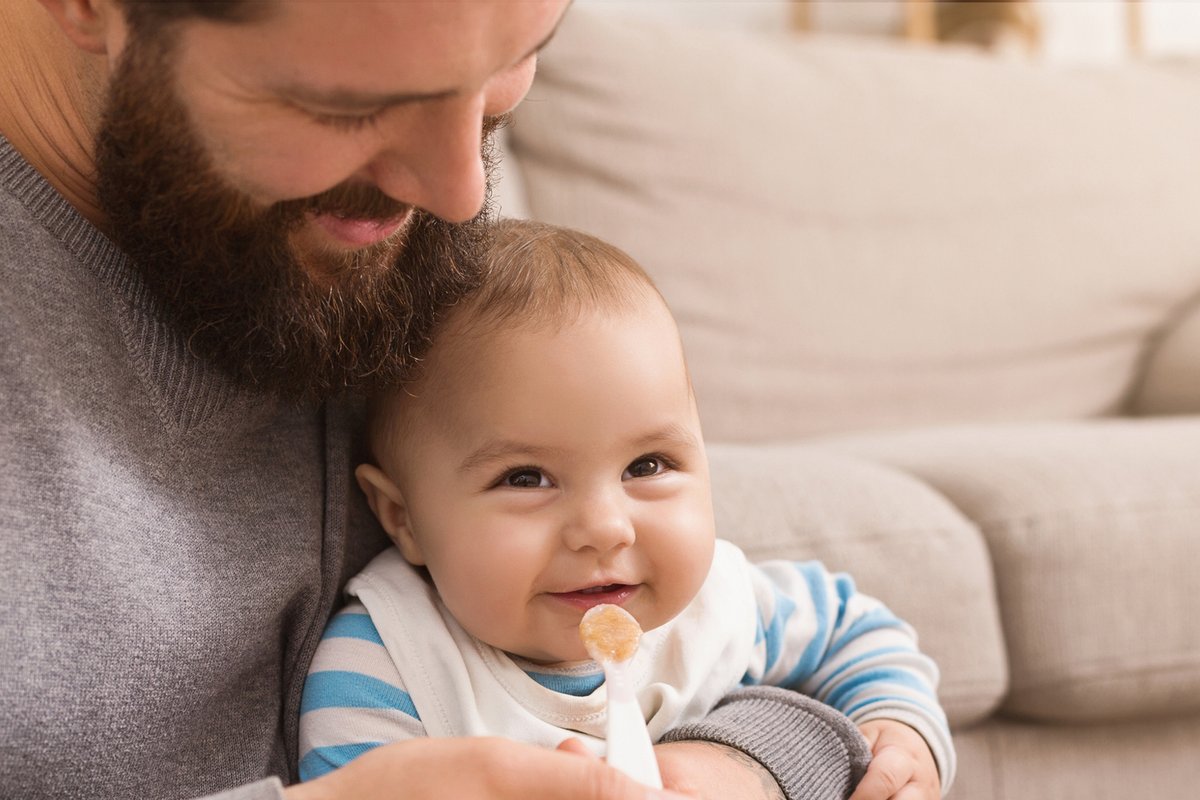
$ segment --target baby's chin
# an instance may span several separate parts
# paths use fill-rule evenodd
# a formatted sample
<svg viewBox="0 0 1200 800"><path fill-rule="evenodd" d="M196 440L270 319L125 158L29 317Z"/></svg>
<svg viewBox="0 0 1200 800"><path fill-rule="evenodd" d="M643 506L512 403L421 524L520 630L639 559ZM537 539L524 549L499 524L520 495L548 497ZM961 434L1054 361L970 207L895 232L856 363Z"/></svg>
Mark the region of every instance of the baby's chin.
<svg viewBox="0 0 1200 800"><path fill-rule="evenodd" d="M577 649L565 648L556 648L552 650L523 648L525 652L505 650L508 655L515 658L538 666L550 668L567 668L591 662L591 660L581 643Z"/></svg>

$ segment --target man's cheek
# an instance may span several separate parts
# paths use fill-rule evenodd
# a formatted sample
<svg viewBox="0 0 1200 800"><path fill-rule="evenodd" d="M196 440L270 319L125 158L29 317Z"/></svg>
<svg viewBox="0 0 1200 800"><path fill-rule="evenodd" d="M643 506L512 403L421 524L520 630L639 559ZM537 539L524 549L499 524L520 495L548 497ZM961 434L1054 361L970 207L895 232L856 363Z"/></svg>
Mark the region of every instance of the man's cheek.
<svg viewBox="0 0 1200 800"><path fill-rule="evenodd" d="M315 196L349 180L362 170L371 158L368 150L351 136L314 127L308 122L263 121L245 118L240 115L193 115L195 130L213 162L213 167L229 186L262 206Z"/></svg>

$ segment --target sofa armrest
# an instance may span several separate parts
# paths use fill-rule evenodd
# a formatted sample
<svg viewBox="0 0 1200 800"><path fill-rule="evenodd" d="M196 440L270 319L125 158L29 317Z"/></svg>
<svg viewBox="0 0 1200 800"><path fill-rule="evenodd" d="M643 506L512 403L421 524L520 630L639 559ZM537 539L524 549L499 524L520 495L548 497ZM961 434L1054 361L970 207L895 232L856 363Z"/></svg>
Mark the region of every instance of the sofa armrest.
<svg viewBox="0 0 1200 800"><path fill-rule="evenodd" d="M987 543L1002 619L1010 682L1002 713L1057 723L1113 722L1200 712L1200 588L1195 567L1200 558L1200 415L1168 418L953 427L880 433L828 441L827 447L899 470L939 495L979 528Z"/></svg>
<svg viewBox="0 0 1200 800"><path fill-rule="evenodd" d="M1200 413L1200 296L1193 299L1148 350L1140 381L1135 387L1130 400L1129 413L1142 416L1189 414Z"/></svg>
<svg viewBox="0 0 1200 800"><path fill-rule="evenodd" d="M922 650L936 661L941 671L939 697L952 726L958 728L986 718L1001 703L1008 686L1007 665L989 555L979 530L938 493L900 470L815 447L713 444L709 448L718 534L739 544L754 562L771 559L818 560L831 570L849 573L860 590L881 600L916 629Z"/></svg>

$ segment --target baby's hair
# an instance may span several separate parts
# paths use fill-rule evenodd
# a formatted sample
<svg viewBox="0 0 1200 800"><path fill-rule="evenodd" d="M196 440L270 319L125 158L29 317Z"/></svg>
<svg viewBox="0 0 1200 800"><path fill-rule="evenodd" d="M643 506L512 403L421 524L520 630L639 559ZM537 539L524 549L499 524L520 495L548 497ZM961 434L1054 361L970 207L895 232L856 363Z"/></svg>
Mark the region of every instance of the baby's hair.
<svg viewBox="0 0 1200 800"><path fill-rule="evenodd" d="M647 290L657 295L653 282L637 262L622 250L595 237L572 229L526 220L504 220L494 225L483 259L483 273L479 287L448 313L468 328L502 326L514 322L535 327L559 325L571 321L584 311L594 309L621 311L634 309Z"/></svg>
<svg viewBox="0 0 1200 800"><path fill-rule="evenodd" d="M649 293L657 302L665 302L644 269L622 250L595 237L575 230L528 220L502 220L491 226L481 259L481 274L476 288L442 314L434 327L430 348L450 329L460 336L485 336L512 325L535 330L552 329L568 324L588 310L634 311ZM405 385L377 395L368 405L368 437L374 460L381 465L381 444L398 441L397 408L406 395L414 395L424 381L424 364L420 364Z"/></svg>

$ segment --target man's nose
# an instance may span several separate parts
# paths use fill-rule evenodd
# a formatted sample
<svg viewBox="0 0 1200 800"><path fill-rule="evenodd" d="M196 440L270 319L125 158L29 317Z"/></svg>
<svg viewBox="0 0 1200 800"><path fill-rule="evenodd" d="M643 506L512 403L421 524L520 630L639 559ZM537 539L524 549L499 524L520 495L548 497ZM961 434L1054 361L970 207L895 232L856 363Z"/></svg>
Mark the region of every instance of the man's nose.
<svg viewBox="0 0 1200 800"><path fill-rule="evenodd" d="M366 166L367 178L382 191L395 199L420 208L447 222L464 222L476 216L483 206L487 181L481 151L484 119L482 97L449 97L423 103L387 132L387 141Z"/></svg>
<svg viewBox="0 0 1200 800"><path fill-rule="evenodd" d="M568 548L575 551L593 550L602 553L633 544L636 538L635 527L623 501L623 497L614 496L613 492L596 492L580 498L574 507L572 515L563 528L563 541Z"/></svg>

